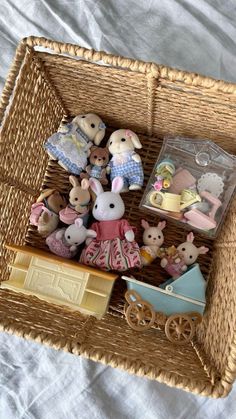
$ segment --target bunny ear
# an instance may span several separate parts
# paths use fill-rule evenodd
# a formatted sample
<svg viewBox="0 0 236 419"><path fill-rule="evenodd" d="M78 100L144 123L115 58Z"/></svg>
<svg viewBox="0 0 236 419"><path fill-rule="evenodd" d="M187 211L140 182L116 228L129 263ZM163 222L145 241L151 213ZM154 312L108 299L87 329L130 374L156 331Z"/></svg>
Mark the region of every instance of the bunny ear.
<svg viewBox="0 0 236 419"><path fill-rule="evenodd" d="M149 228L149 224L146 220L142 219L141 221L141 225L144 229L148 229Z"/></svg>
<svg viewBox="0 0 236 419"><path fill-rule="evenodd" d="M90 186L89 180L85 178L81 181L81 186L83 190L87 190Z"/></svg>
<svg viewBox="0 0 236 419"><path fill-rule="evenodd" d="M166 226L166 221L162 221L160 222L159 222L157 227L161 230L163 230Z"/></svg>
<svg viewBox="0 0 236 419"><path fill-rule="evenodd" d="M187 242L193 242L194 240L194 235L191 231L189 234L188 232L187 238Z"/></svg>
<svg viewBox="0 0 236 419"><path fill-rule="evenodd" d="M210 249L204 246L202 246L197 249L198 250L198 254L206 254L209 250Z"/></svg>
<svg viewBox="0 0 236 419"><path fill-rule="evenodd" d="M94 142L96 146L100 146L99 145L104 137L105 133L105 128L100 128L98 132L96 134L94 138Z"/></svg>
<svg viewBox="0 0 236 419"><path fill-rule="evenodd" d="M75 223L76 226L80 228L83 224L83 222L82 218L77 218L74 223Z"/></svg>
<svg viewBox="0 0 236 419"><path fill-rule="evenodd" d="M98 180L94 178L90 178L89 181L90 186L92 190L97 196L103 193L104 192L101 184Z"/></svg>
<svg viewBox="0 0 236 419"><path fill-rule="evenodd" d="M142 145L137 135L137 133L136 135L133 131L127 130L126 129L126 134L131 140L135 148L140 149L142 148Z"/></svg>
<svg viewBox="0 0 236 419"><path fill-rule="evenodd" d="M79 183L76 177L71 175L70 177L69 175L69 180L73 187L79 186Z"/></svg>
<svg viewBox="0 0 236 419"><path fill-rule="evenodd" d="M112 182L112 187L111 191L115 193L119 193L122 189L124 185L123 178L119 176L118 176L114 178Z"/></svg>

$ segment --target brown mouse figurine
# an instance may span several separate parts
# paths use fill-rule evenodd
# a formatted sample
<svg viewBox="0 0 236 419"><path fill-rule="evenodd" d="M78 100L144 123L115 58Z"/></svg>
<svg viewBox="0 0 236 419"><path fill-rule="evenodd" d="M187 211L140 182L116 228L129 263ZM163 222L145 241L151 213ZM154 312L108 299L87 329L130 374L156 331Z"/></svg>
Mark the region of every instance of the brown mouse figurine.
<svg viewBox="0 0 236 419"><path fill-rule="evenodd" d="M30 224L37 226L38 233L43 237L46 237L50 234L57 228L59 221L59 213L62 209L66 207L67 203L66 199L57 191L53 189L44 189L38 198L36 202L31 206Z"/></svg>
<svg viewBox="0 0 236 419"><path fill-rule="evenodd" d="M106 167L109 161L109 152L107 148L98 147L94 145L91 149L91 153L89 159L90 164L86 167L86 173L84 173L84 172L80 174L81 179L85 178L88 179L92 177L97 179L99 180L101 184L106 185L108 182L106 174L107 174L107 170Z"/></svg>

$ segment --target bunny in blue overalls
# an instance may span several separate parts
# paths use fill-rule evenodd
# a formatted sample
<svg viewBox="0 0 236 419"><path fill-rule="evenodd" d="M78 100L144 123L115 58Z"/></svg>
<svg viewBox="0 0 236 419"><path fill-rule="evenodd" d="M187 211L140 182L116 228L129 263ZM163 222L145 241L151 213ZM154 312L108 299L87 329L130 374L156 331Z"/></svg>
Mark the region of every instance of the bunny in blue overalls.
<svg viewBox="0 0 236 419"><path fill-rule="evenodd" d="M108 142L108 147L110 152L113 156L108 165L110 172L111 182L116 176L121 176L124 182L124 186L123 190L137 190L142 188L144 179L144 176L141 158L134 150L134 148L143 148L139 140L137 135L133 132L129 130L125 129L121 129L114 132L111 136Z"/></svg>
<svg viewBox="0 0 236 419"><path fill-rule="evenodd" d="M127 152L123 154L123 163L119 162L115 156L111 159L109 163L109 167L111 168L111 172L110 176L112 181L115 177L120 176L123 178L124 184L124 188L128 189L127 188L131 185L136 185L142 187L144 178L143 170L141 161L137 163L132 157L136 154L133 150L132 152Z"/></svg>

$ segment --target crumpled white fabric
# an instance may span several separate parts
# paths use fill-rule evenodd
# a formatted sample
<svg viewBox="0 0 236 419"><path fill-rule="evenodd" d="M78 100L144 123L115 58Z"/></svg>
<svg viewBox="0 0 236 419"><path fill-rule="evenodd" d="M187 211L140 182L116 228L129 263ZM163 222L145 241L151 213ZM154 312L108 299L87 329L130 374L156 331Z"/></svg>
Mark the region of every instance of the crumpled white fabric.
<svg viewBox="0 0 236 419"><path fill-rule="evenodd" d="M72 0L68 1L56 0L0 0L0 91L14 56L16 46L21 38L31 35L43 36L57 40L79 44L83 46L148 61L152 61L218 78L236 82L236 8L234 0L228 0L223 2L211 0L109 0ZM213 400L183 392L153 381L141 378L59 351L59 352L5 333L0 333L0 419L104 419L108 418L117 419L167 419L171 418L192 419L236 418L236 387L226 399Z"/></svg>
<svg viewBox="0 0 236 419"><path fill-rule="evenodd" d="M195 395L143 378L131 375L126 372L116 369L60 351L53 350L33 342L28 341L1 332L0 337L0 419L7 419L107 419L168 419L173 418L190 419L234 419L236 415L235 390L225 399L215 400Z"/></svg>

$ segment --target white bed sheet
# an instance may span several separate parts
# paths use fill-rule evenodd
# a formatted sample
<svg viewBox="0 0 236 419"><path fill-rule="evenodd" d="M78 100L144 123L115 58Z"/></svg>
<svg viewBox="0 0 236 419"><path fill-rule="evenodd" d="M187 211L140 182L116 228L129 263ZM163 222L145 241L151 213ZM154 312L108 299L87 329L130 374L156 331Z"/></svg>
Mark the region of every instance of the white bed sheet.
<svg viewBox="0 0 236 419"><path fill-rule="evenodd" d="M20 39L29 35L43 36L117 54L155 62L236 82L236 4L234 0L217 1L157 0L79 0L75 1L49 0L1 0L0 6L0 91ZM236 387L226 399L213 400L191 394L117 370L65 353L56 351L1 332L0 337L0 419L36 418L49 419L93 418L104 419L144 418L151 419L183 418L190 419L224 418L231 419L236 418Z"/></svg>

